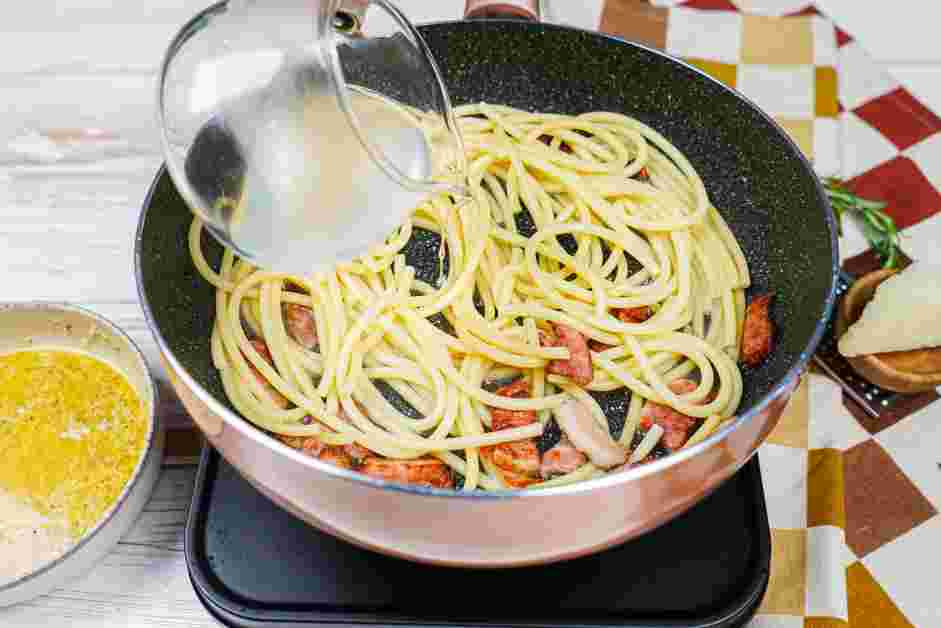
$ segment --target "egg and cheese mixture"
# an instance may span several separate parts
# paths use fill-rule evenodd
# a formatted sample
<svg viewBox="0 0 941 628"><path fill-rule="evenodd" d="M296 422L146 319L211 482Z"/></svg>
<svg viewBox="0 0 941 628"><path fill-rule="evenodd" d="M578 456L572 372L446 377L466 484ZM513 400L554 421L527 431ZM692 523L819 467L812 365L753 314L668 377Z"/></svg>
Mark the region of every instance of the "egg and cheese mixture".
<svg viewBox="0 0 941 628"><path fill-rule="evenodd" d="M58 518L44 517L23 501L0 488L0 586L33 572L39 567L59 557L74 543L65 521Z"/></svg>
<svg viewBox="0 0 941 628"><path fill-rule="evenodd" d="M43 522L62 522L75 542L92 528L114 504L133 474L144 449L149 426L144 404L130 383L118 370L101 360L77 351L50 348L24 350L0 356L0 492L6 493L8 505L13 500L37 513ZM8 541L17 535L15 530L4 530L0 520L0 542L6 537Z"/></svg>

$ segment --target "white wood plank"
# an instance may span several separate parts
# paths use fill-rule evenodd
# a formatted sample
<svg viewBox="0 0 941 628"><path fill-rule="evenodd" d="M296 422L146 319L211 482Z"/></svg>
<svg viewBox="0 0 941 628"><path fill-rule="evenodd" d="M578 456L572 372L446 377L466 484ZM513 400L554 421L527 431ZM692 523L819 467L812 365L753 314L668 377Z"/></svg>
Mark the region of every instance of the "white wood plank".
<svg viewBox="0 0 941 628"><path fill-rule="evenodd" d="M15 20L17 25L29 26L42 29L57 21L76 24L92 23L113 24L148 21L157 22L181 22L200 9L212 4L212 0L164 0L145 2L117 2L113 0L34 0L23 5L16 13Z"/></svg>
<svg viewBox="0 0 941 628"><path fill-rule="evenodd" d="M89 72L98 71L125 72L152 72L158 67L164 51L179 25L152 23L143 19L139 22L119 24L84 23L78 28L69 23L58 21L48 24L48 29L4 31L4 36L0 41L0 74L18 73ZM21 54L28 49L31 54Z"/></svg>
<svg viewBox="0 0 941 628"><path fill-rule="evenodd" d="M4 115L0 117L0 165L84 162L138 155L156 155L161 151L156 123L156 79L152 72L136 75L113 74L47 75L0 75L0 102L4 103Z"/></svg>
<svg viewBox="0 0 941 628"><path fill-rule="evenodd" d="M0 268L0 284L6 287L5 298L10 300L61 299L80 301L136 301L136 289L133 278L133 239L142 200L159 161L155 158L122 175L107 174L42 176L27 171L7 171L0 175L0 213L4 218L0 225L0 247L4 252L4 263Z"/></svg>
<svg viewBox="0 0 941 628"><path fill-rule="evenodd" d="M16 11L4 14L3 36L0 40L0 74L32 72L45 73L66 71L81 72L107 71L124 72L151 72L157 68L164 51L173 36L184 23L198 11L213 3L209 0L175 0L140 2L115 2L111 0L81 0L65 2L58 0L37 0L19 4Z"/></svg>

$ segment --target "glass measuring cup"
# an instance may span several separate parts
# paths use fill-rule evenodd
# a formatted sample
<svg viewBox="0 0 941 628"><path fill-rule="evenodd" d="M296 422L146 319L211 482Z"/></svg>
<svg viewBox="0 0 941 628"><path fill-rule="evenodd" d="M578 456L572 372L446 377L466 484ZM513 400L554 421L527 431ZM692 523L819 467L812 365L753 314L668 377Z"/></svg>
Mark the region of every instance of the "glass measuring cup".
<svg viewBox="0 0 941 628"><path fill-rule="evenodd" d="M390 236L419 202L438 192L461 193L465 172L461 140L440 72L424 42L405 16L387 0L229 0L207 8L187 23L170 43L161 68L158 96L158 118L168 171L185 201L216 238L247 260L270 269L301 273L323 270L363 254Z"/></svg>

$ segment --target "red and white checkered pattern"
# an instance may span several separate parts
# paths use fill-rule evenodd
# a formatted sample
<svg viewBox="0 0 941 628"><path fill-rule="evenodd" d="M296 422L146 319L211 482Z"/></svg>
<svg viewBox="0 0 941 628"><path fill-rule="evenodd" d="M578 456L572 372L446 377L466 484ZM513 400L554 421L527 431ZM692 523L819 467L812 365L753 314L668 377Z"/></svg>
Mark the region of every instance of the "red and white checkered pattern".
<svg viewBox="0 0 941 628"><path fill-rule="evenodd" d="M889 202L888 212L904 232L903 249L914 259L938 259L937 246L941 239L941 178L941 118L926 107L875 63L858 42L841 36L839 48L839 94L842 108L843 156L843 174L852 189L864 197L878 198ZM861 252L854 247L845 253L855 254Z"/></svg>
<svg viewBox="0 0 941 628"><path fill-rule="evenodd" d="M845 557L849 624L854 628L898 626L941 626L941 604L933 562L941 543L941 407L936 395L922 395L907 413L881 421L853 414L838 384L818 375L810 376L808 399L812 427L824 423L829 427L830 444L843 452L848 553ZM887 211L902 231L904 251L915 260L941 261L941 119L883 70L849 34L836 27L842 176L860 196L888 201ZM652 0L657 6L772 15L821 14L814 5L799 0ZM867 243L856 225L846 220L840 254L848 266L859 269L873 265ZM816 605L808 598L805 618L770 614L759 614L751 625L763 628L830 626L829 620L809 617ZM778 521L798 520L803 508L784 502L768 506ZM787 494L781 485L787 481L766 471L763 476L775 495ZM825 582L808 582L808 590L815 587L830 591ZM772 463L773 452L766 446L761 455ZM802 478L801 469L794 467L791 478ZM825 445L811 443L812 450ZM814 555L808 539L808 555Z"/></svg>

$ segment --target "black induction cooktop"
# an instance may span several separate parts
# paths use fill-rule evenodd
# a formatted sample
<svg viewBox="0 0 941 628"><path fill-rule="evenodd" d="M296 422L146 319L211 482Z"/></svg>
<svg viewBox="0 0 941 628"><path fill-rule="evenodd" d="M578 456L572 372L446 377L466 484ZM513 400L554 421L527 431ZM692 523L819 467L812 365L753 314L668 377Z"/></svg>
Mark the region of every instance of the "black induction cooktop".
<svg viewBox="0 0 941 628"><path fill-rule="evenodd" d="M223 624L236 627L347 626L442 626L567 627L571 626L688 627L718 628L743 625L752 617L766 590L769 574L770 534L757 456L695 507L653 532L602 553L548 566L483 571L425 566L372 553L326 535L286 513L253 488L211 448L203 452L187 528L186 559L196 593L208 610Z"/></svg>

